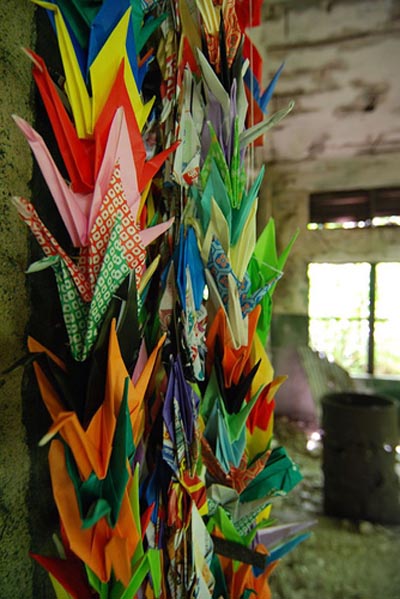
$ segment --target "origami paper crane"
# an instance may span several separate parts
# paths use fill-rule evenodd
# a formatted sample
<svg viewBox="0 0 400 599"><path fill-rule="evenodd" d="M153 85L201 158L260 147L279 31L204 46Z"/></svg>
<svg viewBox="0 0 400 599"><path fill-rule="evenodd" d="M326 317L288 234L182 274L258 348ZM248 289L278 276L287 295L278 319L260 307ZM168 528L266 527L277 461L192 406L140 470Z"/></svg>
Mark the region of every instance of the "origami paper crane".
<svg viewBox="0 0 400 599"><path fill-rule="evenodd" d="M88 247L82 249L78 266L74 263L58 244L42 222L31 204L22 199L14 199L20 215L31 228L50 261L46 260L41 266L36 265L33 269L52 266L55 272L67 328L74 353L81 361L85 358L93 345L98 329L113 295L132 269L136 271L139 282L144 271L145 249L133 216L127 204L121 183L118 164L116 165L109 186L90 234ZM155 227L154 232L164 232L170 225L172 220ZM145 235L146 242L154 237ZM83 303L91 301L91 305Z"/></svg>
<svg viewBox="0 0 400 599"><path fill-rule="evenodd" d="M204 115L204 108L199 87L196 83L192 74L187 66L183 73L183 88L188 91L183 95L183 103L177 137L182 140L175 153L173 169L173 174L176 181L181 185L188 188L197 181L200 170L201 148L201 134Z"/></svg>
<svg viewBox="0 0 400 599"><path fill-rule="evenodd" d="M238 290L241 309L243 317L253 310L257 304L261 302L263 297L277 280L273 280L256 291L254 294L250 295L250 288L251 284L249 278L246 273L241 282L235 275L219 241L214 237L211 246L207 267L213 277L223 304L227 309L229 300L228 281L233 279L236 284Z"/></svg>
<svg viewBox="0 0 400 599"><path fill-rule="evenodd" d="M284 448L280 447L273 449L271 455L268 460L265 469L254 479L250 483L240 495L240 501L243 503L251 499L260 499L277 494L283 495L289 492L302 478L298 468L288 457Z"/></svg>
<svg viewBox="0 0 400 599"><path fill-rule="evenodd" d="M245 0L238 0L235 4L235 8L239 24L242 34L244 34L244 41L243 54L245 58L252 61L252 69L258 81L261 81L262 73L262 60L257 48L252 43L246 32L247 28L258 27L261 23L262 0L250 0L246 2Z"/></svg>
<svg viewBox="0 0 400 599"><path fill-rule="evenodd" d="M197 0L197 5L202 18L208 53L210 60L217 72L220 72L225 66L225 70L231 66L235 58L240 41L240 30L235 11L235 4L234 0L229 0L222 5L222 11L220 6L215 6L211 0Z"/></svg>
<svg viewBox="0 0 400 599"><path fill-rule="evenodd" d="M256 544L264 544L267 548L272 547L283 540L298 534L298 533L315 524L315 520L310 521L300 521L287 524L273 525L258 530L254 540Z"/></svg>
<svg viewBox="0 0 400 599"><path fill-rule="evenodd" d="M228 583L227 588L228 596L242 597L248 599L255 593L260 596L265 597L265 599L272 599L271 591L268 583L268 579L274 567L266 568L261 573L255 574L252 565L241 563L236 571L233 567L232 560L221 557L220 560L221 564L221 568L224 573L225 579ZM265 553L265 549L262 545L256 548L259 553Z"/></svg>
<svg viewBox="0 0 400 599"><path fill-rule="evenodd" d="M255 543L262 544L269 549L270 552L266 560L267 563L271 563L281 558L296 547L300 543L305 540L310 536L310 532L302 533L300 532L312 527L317 522L315 521L309 521L297 522L289 524L275 525L262 529L258 529L255 539Z"/></svg>
<svg viewBox="0 0 400 599"><path fill-rule="evenodd" d="M49 74L45 63L41 57L31 50L23 49L32 61L32 73L44 104L54 132L58 145L69 175L72 189L77 193L85 194L93 190L94 184L93 153L94 145L92 139L80 139L61 99L55 84ZM24 123L17 116L17 124Z"/></svg>
<svg viewBox="0 0 400 599"><path fill-rule="evenodd" d="M83 478L87 479L93 471L99 479L105 479L108 470L117 420L123 396L125 392L125 382L128 374L120 352L114 321L110 326L105 395L104 400L85 431L81 425L75 412L66 410L60 398L41 368L39 364L35 363L35 370L43 399L53 421L53 425L42 441L42 445L59 433L70 448ZM133 441L136 448L139 444L144 428L144 396L150 380L158 355L165 340L163 335L155 347L146 363L135 375L136 381L129 384L127 390L127 402L133 434ZM64 363L35 340L29 338L29 348L32 353L44 353L64 371L66 367Z"/></svg>
<svg viewBox="0 0 400 599"><path fill-rule="evenodd" d="M238 500L238 494L231 489L225 489L219 485L212 485L210 488L210 493L212 497L219 498L219 502L208 522L207 527L213 538L223 538L230 542L235 543L245 548L251 546L257 533L258 525L254 526L254 518L252 527L250 523L250 518L245 515L241 518L237 508L241 509ZM255 513L254 504L253 504L250 509Z"/></svg>
<svg viewBox="0 0 400 599"><path fill-rule="evenodd" d="M163 458L170 466L177 476L181 470L188 470L192 473L197 456L193 456L191 447L192 443L195 439L195 418L199 399L196 396L184 378L181 361L179 359L171 365L171 370L168 381L168 385L163 408L163 420L170 439L170 447L176 454L171 453L166 444L163 447Z"/></svg>
<svg viewBox="0 0 400 599"><path fill-rule="evenodd" d="M69 24L77 40L82 48L86 48L88 45L88 41L90 26L101 8L100 3L95 0L83 3L74 0L71 2L67 2L64 0L58 0L52 3L59 5ZM51 16L52 15L51 11L49 11Z"/></svg>
<svg viewBox="0 0 400 599"><path fill-rule="evenodd" d="M293 236L279 258L276 251L275 228L274 220L270 219L258 239L253 255L249 264L248 270L252 285L252 289L257 289L268 281L280 276L291 249L298 235L298 230ZM258 331L261 341L265 345L269 330L272 311L271 297L275 287L273 283L269 294L265 295L261 303L262 309L262 315Z"/></svg>
<svg viewBox="0 0 400 599"><path fill-rule="evenodd" d="M128 481L126 461L133 452L143 433L144 414L142 401L159 351L165 338L161 338L134 387L125 375L124 392L121 387L123 373L127 374L117 346L115 324L111 326L106 397L85 433L77 420L75 412L65 412L54 390L36 363L35 368L42 394L54 422L43 443L60 431L73 453L76 467L61 443L53 440L50 458L53 487L71 546L79 557L85 556L90 543L99 543L98 554L94 554L91 560L85 562L91 566L101 580L109 579L109 567L102 560L101 549L104 545L103 537L118 539L111 542L110 554L123 548L132 550L132 521L127 510L126 487ZM89 519L82 517L85 502L91 504L93 495L99 487L104 487ZM116 574L128 585L128 562L119 566L113 565ZM38 343L30 340L30 349L35 352L44 351L63 367L62 363ZM119 518L128 529L126 538L120 537ZM81 521L86 522L86 528L94 530L90 536L82 531ZM110 513L111 529L102 520ZM84 480L83 484L76 471L78 465ZM107 495L111 504L105 504ZM120 369L115 368L119 360ZM79 489L77 495L73 488ZM80 497L78 504L75 497ZM129 536L131 541L125 540Z"/></svg>
<svg viewBox="0 0 400 599"><path fill-rule="evenodd" d="M246 31L248 28L260 26L261 22L261 12L262 0L252 0L249 2L242 1L236 2L236 11L241 31L244 35L243 56L251 62L251 65L244 75L246 84L246 93L250 106L247 117L247 125L250 127L260 123L263 119L267 111L267 106L270 100L284 65L283 63L273 77L266 89L261 93L263 69L261 56L257 48L252 42ZM263 139L261 135L260 137L254 140L255 145L262 145Z"/></svg>
<svg viewBox="0 0 400 599"><path fill-rule="evenodd" d="M246 194L244 193L239 207L233 208L221 175L215 161L213 161L205 186L201 194L193 190L193 195L197 208L203 234L206 240L203 252L203 260L208 261L209 246L213 237L217 237L222 245L224 250L231 259L235 260L236 274L242 277L247 265L245 260L239 261L238 257L241 253L242 245L240 241L244 231L254 224L255 220L254 206L264 174L263 168ZM218 197L218 205L214 199ZM223 231L229 231L229 235Z"/></svg>
<svg viewBox="0 0 400 599"><path fill-rule="evenodd" d="M127 385L125 385L124 395L117 418L109 461L109 467L104 478L99 479L95 473L91 473L86 480L82 481L76 464L70 451L66 448L66 464L69 475L74 485L82 522L82 528L92 528L101 518L105 517L113 529L117 524L125 491L129 479L128 464L133 458L135 449L133 438L127 401Z"/></svg>
<svg viewBox="0 0 400 599"><path fill-rule="evenodd" d="M277 83L284 67L284 63L283 62L276 72L265 90L261 92L259 83L250 69L247 70L244 79L248 90L251 90L252 97L258 108L257 113L262 113L263 116L267 111L267 106L272 96ZM254 117L255 122L252 124L255 124L262 119Z"/></svg>
<svg viewBox="0 0 400 599"><path fill-rule="evenodd" d="M81 561L71 552L68 558L52 557L43 556L33 553L29 553L33 558L50 573L53 586L55 590L57 599L63 597L71 597L74 599L92 599L92 590L88 583L85 570Z"/></svg>
<svg viewBox="0 0 400 599"><path fill-rule="evenodd" d="M168 155L176 148L176 144L164 150L150 160L146 160L146 151L134 110L129 97L124 78L124 59L120 64L116 77L103 109L96 122L93 139L80 139L59 96L55 85L49 75L45 64L42 58L30 50L25 50L33 63L33 75L44 103L62 156L71 180L71 187L74 192L84 194L93 191L104 157L111 127L118 109L123 108L125 116L131 149L127 148L125 157L125 149L120 147L121 159L133 156L135 167L131 176L136 176L137 184L132 189L133 193L137 188L140 193L145 189L151 179L161 166ZM17 125L23 124L22 119L17 119ZM32 135L32 131L27 133L28 137ZM115 163L115 156L110 160ZM132 164L128 167L132 170Z"/></svg>
<svg viewBox="0 0 400 599"><path fill-rule="evenodd" d="M100 327L114 294L129 274L130 270L126 262L125 255L120 243L121 219L117 217L102 264L95 286L93 297L87 280L75 265L58 245L53 245L53 238L47 236L48 231L40 221L39 223L40 229L36 234L42 242L42 246L48 256L44 261L34 266L33 270L52 266L55 274L66 326L73 356L78 360L85 360L94 344ZM91 303L85 303L80 295L80 291L92 297ZM37 215L33 214L34 218L30 219L35 233L36 227ZM26 215L22 210L25 206L19 202L19 211L24 220ZM76 281L82 282L79 290L76 286ZM41 233L40 228L47 237L40 237ZM120 269L115 270L116 263Z"/></svg>
<svg viewBox="0 0 400 599"><path fill-rule="evenodd" d="M31 147L53 199L47 210L58 210L71 241L60 242L50 216L22 197L13 201L45 255L29 267L29 274L52 268L68 339L50 349L30 337L28 343L41 395L52 422L40 445L49 444L50 478L60 521L58 556L33 556L49 573L57 599L114 599L186 597L270 597L268 578L278 561L308 536L306 524L279 525L271 517L273 498L287 494L301 479L298 468L283 448L273 446L274 397L285 376L275 376L266 349L273 294L295 237L278 257L273 219L257 238L257 209L264 167L254 177L247 167L253 161L253 148L267 131L293 110L293 103L272 115L264 116L282 66L264 91L261 58L246 32L261 22L261 0L178 0L174 3L100 0L32 0L47 11L58 39L63 75L54 82L42 57L26 49L65 167L56 165L44 138L19 116L13 118Z"/></svg>
<svg viewBox="0 0 400 599"><path fill-rule="evenodd" d="M211 537L208 532L204 522L196 506L192 506L192 538L191 540L194 553L194 560L198 584L198 588L199 596L212 597L214 589L214 578L211 571L211 565L213 553L213 545Z"/></svg>
<svg viewBox="0 0 400 599"><path fill-rule="evenodd" d="M205 359L206 349L205 336L207 325L207 310L202 302L197 310L193 291L193 287L191 279L190 272L187 273L185 301L186 305L186 311L182 318L184 339L189 352L195 378L199 381L205 380Z"/></svg>
<svg viewBox="0 0 400 599"><path fill-rule="evenodd" d="M27 139L34 153L71 238L73 244L77 247L88 245L89 237L94 227L105 200L105 196L110 193L111 187L117 187L113 192L117 199L111 198L111 203L119 202L126 215L131 221L133 226L138 228L135 222L141 200L136 176L135 165L131 148L124 110L121 106L115 114L109 133L101 167L99 171L93 193L83 195L72 191L65 182L58 170L40 135L33 130L28 123L19 117L13 118ZM167 224L163 223L154 229L155 237L149 229L142 231L143 240L146 246L159 234L165 231L174 220L170 219ZM143 166L144 162L137 165Z"/></svg>
<svg viewBox="0 0 400 599"><path fill-rule="evenodd" d="M227 388L234 384L238 384L241 375L249 365L249 359L252 349L252 344L260 312L259 305L247 316L248 324L246 339L244 345L237 345L230 333L226 313L221 309L219 309L209 329L207 340L207 346L208 350L207 359L208 368L210 369L215 357L216 338L218 338L223 353L221 362L224 375L224 381Z"/></svg>
<svg viewBox="0 0 400 599"><path fill-rule="evenodd" d="M65 452L62 443L57 440L52 440L49 456L50 470L55 501L72 549L96 574L105 583L110 577L112 568L116 577L121 580L126 587L129 583L131 571L130 561L140 538L131 512L128 496L126 491L123 498L117 526L111 529L104 517L95 524L92 528L82 529L81 518L74 485L68 473Z"/></svg>
<svg viewBox="0 0 400 599"><path fill-rule="evenodd" d="M116 73L120 64L124 59L124 77L131 103L134 108L138 123L141 130L148 117L154 101L143 104L132 70L126 48L126 42L131 13L132 9L128 8L111 33L90 66L89 70L92 95L89 96L86 86L65 21L59 8L54 4L40 0L35 0L36 4L54 12L58 41L66 79L65 89L69 99L74 118L75 125L80 138L90 137L112 87Z"/></svg>
<svg viewBox="0 0 400 599"><path fill-rule="evenodd" d="M193 294L195 309L199 310L202 302L205 283L204 267L201 258L195 233L193 227L187 227L186 231L182 225L180 233L180 241L177 247L178 254L176 268L176 278L183 310L186 311L186 301L187 277L190 277Z"/></svg>
<svg viewBox="0 0 400 599"><path fill-rule="evenodd" d="M283 495L290 491L302 478L297 467L288 457L283 448L277 448L265 455L264 465L260 462L258 469L242 489L237 490L221 483L212 483L207 490L210 512L209 531L217 524L226 538L247 545L250 541L246 534L253 538L259 528L263 526L263 519L258 518L258 526L253 525L260 514L267 515L269 511L265 512L265 508L269 506L272 497L276 495Z"/></svg>
<svg viewBox="0 0 400 599"><path fill-rule="evenodd" d="M250 463L269 448L272 436L274 419L273 414L275 403L273 397L275 391L285 379L285 377L278 377L278 379L270 383L265 387L262 390L252 412L249 416L247 423L247 439L246 450Z"/></svg>

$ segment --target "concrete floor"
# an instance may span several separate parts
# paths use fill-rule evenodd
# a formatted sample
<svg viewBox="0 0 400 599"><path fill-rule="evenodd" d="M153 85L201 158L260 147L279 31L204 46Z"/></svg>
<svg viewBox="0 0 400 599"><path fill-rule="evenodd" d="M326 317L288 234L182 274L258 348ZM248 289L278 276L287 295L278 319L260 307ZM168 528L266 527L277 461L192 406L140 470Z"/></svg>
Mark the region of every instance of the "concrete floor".
<svg viewBox="0 0 400 599"><path fill-rule="evenodd" d="M400 596L400 572L398 566L398 557L400 549L400 526L375 524L366 521L356 522L347 519L331 518L323 515L323 475L321 466L322 448L317 442L312 451L307 449L307 435L298 425L286 419L278 419L275 426L275 434L277 442L285 447L292 458L299 466L304 479L287 497L278 499L273 508L271 515L275 515L280 521L307 520L317 520L317 524L312 528L312 536L284 558L272 574L270 581L274 599L375 599L379 598L396 599Z"/></svg>

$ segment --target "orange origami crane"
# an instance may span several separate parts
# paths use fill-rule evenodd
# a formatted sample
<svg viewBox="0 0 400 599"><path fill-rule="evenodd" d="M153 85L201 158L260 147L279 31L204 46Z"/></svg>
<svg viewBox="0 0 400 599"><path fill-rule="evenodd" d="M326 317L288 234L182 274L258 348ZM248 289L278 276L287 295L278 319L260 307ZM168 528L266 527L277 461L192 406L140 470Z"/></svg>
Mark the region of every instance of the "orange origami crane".
<svg viewBox="0 0 400 599"><path fill-rule="evenodd" d="M86 430L81 425L75 412L71 411L66 411L53 387L38 364L34 366L43 400L53 420L53 424L41 442L42 446L59 433L71 449L83 479L87 478L93 471L99 479L104 478L108 469L116 423L124 391L125 380L128 376L119 348L115 327L115 321L111 322L105 395L103 402L95 414ZM150 356L136 384L130 383L128 389L128 404L135 446L139 444L144 428L144 409L143 400L160 350L165 340L165 334L160 339ZM32 353L44 352L64 370L66 366L53 354L34 339L30 338L27 345Z"/></svg>

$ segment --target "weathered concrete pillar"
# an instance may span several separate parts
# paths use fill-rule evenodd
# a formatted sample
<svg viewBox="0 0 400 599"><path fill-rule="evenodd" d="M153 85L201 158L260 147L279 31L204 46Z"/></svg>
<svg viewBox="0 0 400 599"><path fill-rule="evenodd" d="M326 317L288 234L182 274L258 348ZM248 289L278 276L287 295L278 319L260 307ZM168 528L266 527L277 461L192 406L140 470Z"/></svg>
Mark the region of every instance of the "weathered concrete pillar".
<svg viewBox="0 0 400 599"><path fill-rule="evenodd" d="M16 113L32 122L33 116L33 89L30 65L21 50L22 46L34 47L35 38L34 5L27 0L8 0L0 3L0 215L0 371L4 370L25 353L25 332L29 311L27 296L25 269L27 265L28 237L27 229L20 220L10 201L12 195L29 195L29 185L32 169L31 153L28 146L12 120L11 114ZM30 546L28 500L30 461L23 418L23 409L21 397L22 367L1 377L0 398L0 595L1 599L32 598L32 579L33 565L28 553ZM36 501L32 496L29 501Z"/></svg>

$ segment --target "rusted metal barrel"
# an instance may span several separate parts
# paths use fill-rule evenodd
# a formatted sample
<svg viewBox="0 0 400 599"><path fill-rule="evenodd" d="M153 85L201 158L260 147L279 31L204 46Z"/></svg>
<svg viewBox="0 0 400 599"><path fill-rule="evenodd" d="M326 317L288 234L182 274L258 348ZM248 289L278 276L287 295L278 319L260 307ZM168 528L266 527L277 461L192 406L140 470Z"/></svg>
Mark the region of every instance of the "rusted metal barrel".
<svg viewBox="0 0 400 599"><path fill-rule="evenodd" d="M383 523L400 523L399 490L399 480L396 471L396 446L399 442L397 403L389 397L349 392L351 393L332 393L322 397L323 457L324 489L324 509L326 514L332 516Z"/></svg>

